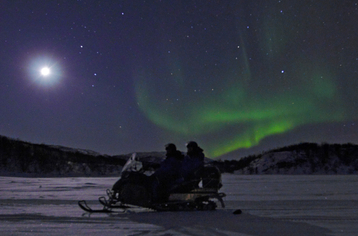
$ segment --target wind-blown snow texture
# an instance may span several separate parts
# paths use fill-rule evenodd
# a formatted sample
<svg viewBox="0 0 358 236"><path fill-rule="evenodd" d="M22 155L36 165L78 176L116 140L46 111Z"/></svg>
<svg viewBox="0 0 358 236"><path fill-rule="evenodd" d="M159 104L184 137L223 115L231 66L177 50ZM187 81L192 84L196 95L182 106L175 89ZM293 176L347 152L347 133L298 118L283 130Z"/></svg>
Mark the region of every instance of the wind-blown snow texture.
<svg viewBox="0 0 358 236"><path fill-rule="evenodd" d="M97 198L116 181L116 178L34 178L0 177L0 221L1 235L110 235L191 235L195 236L206 235L270 236L358 236L358 198L358 177L354 175L298 175L294 176L270 175L236 175L224 174L222 191L226 193L226 209L219 208L215 211L201 212L156 212L142 210L116 214L86 214L77 205L77 200L86 199L93 208L100 208ZM231 213L239 207L244 212L238 216Z"/></svg>

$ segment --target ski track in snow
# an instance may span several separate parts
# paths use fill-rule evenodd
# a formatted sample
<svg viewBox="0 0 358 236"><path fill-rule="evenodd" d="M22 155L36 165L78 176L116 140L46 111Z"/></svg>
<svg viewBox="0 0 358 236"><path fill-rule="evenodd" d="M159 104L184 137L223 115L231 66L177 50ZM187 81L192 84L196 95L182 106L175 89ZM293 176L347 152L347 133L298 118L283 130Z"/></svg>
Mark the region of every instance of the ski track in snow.
<svg viewBox="0 0 358 236"><path fill-rule="evenodd" d="M77 205L78 200L86 200L91 207L97 209L102 208L97 200L99 196L105 195L105 190L111 187L118 178L34 178L0 177L0 223L1 235L163 235L211 235L268 236L273 235L277 236L286 235L295 236L310 235L321 236L325 235L354 236L358 235L358 175L298 175L294 176L278 175L234 175L224 174L222 191L228 195L224 199L227 208L222 209L219 203L216 211L200 212L155 212L143 209L124 213L102 214L86 214ZM236 209L240 209L244 212L239 215L232 214Z"/></svg>

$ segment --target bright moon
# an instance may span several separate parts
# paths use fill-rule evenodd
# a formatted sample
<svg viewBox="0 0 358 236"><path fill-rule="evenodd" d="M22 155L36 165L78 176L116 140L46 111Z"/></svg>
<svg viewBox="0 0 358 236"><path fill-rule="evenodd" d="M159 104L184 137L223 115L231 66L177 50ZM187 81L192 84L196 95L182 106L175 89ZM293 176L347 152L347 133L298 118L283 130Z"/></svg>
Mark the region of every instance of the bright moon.
<svg viewBox="0 0 358 236"><path fill-rule="evenodd" d="M29 58L29 64L30 62L29 68L30 78L36 83L40 86L49 87L55 86L59 83L62 76L62 71L59 64L59 60L55 58L43 56L39 56L36 58Z"/></svg>
<svg viewBox="0 0 358 236"><path fill-rule="evenodd" d="M40 72L41 72L41 75L46 76L48 76L50 73L50 69L47 67L43 67L45 68L42 68Z"/></svg>

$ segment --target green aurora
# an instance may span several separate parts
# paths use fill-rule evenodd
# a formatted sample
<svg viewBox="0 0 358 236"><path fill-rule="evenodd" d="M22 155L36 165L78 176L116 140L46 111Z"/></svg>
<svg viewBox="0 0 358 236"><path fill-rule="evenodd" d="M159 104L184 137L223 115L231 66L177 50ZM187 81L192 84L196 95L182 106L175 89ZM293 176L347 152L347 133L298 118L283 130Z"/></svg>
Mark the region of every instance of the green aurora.
<svg viewBox="0 0 358 236"><path fill-rule="evenodd" d="M275 135L282 134L304 125L345 121L348 115L336 83L340 79L332 65L335 59L326 55L327 51L324 47L317 43L309 54L301 52L307 50L299 47L304 40L304 36L296 34L315 24L311 22L298 22L285 20L276 14L274 18L266 18L261 20L263 28L253 22L253 27L259 29L253 34L238 32L233 40L239 42L235 52L230 48L225 48L225 43L215 45L213 52L219 52L216 59L199 53L193 48L187 55L183 52L172 53L164 59L160 65L142 67L136 71L135 78L136 97L139 107L150 121L156 125L186 140L197 139L205 146L205 152L210 157L216 157L243 148L249 148L257 145L265 138ZM323 33L317 29L317 39ZM227 58L236 58L236 62L232 62ZM220 67L216 67L216 63L220 63ZM177 49L182 45L178 44Z"/></svg>
<svg viewBox="0 0 358 236"><path fill-rule="evenodd" d="M333 78L318 72L306 73L306 77L303 84L292 88L288 91L274 92L264 92L255 90L249 87L244 87L243 83L237 82L236 86L229 86L216 93L214 89L202 96L191 95L190 100L176 101L167 98L172 94L173 90L163 93L158 92L158 89L147 83L144 77L137 84L136 91L139 107L152 122L162 128L187 138L205 135L215 135L225 130L230 130L231 135L221 136L220 140L216 140L207 144L206 153L211 157L216 157L240 148L248 148L258 144L264 138L289 131L301 125L325 122L341 121L345 118L343 108L340 104ZM191 92L186 88L187 93ZM228 81L233 81L229 77ZM241 81L239 77L236 81Z"/></svg>

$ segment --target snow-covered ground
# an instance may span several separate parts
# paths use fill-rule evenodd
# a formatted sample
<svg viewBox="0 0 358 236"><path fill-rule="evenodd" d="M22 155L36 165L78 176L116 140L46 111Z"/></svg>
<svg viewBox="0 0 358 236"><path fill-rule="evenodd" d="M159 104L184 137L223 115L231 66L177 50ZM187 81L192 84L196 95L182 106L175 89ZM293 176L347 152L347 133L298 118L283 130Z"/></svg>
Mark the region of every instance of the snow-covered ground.
<svg viewBox="0 0 358 236"><path fill-rule="evenodd" d="M204 212L161 212L143 211L115 214L86 214L77 205L77 201L84 199L94 208L100 208L97 199L115 182L117 178L30 178L0 177L0 225L1 235L154 235L229 235L278 236L287 235L291 236L358 235L358 175L318 175L295 176L277 175L234 175L224 174L223 179L224 186L221 190L227 194L225 210L219 207L216 211ZM242 209L243 213L238 215L232 213L237 209Z"/></svg>

